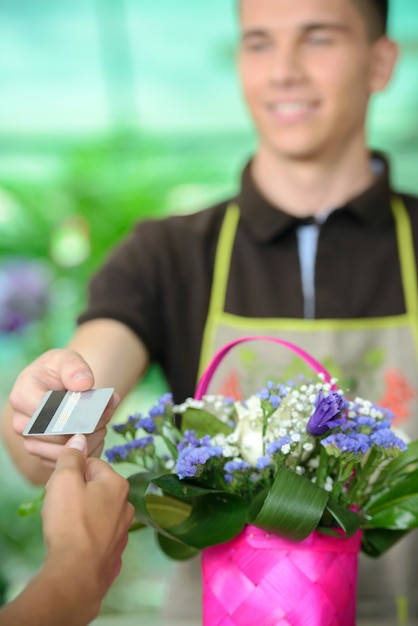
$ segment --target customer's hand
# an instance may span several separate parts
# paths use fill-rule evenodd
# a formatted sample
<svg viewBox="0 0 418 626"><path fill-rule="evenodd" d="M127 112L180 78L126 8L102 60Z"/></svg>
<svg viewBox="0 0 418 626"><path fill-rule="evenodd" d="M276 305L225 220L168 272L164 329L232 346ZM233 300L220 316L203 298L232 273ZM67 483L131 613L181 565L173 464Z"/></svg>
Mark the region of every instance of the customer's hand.
<svg viewBox="0 0 418 626"><path fill-rule="evenodd" d="M120 570L122 554L127 544L129 527L133 519L134 507L127 502L128 482L103 461L96 458L87 458L87 447L86 438L82 435L74 435L60 454L54 471L46 486L46 494L42 511L44 536L47 549L46 565L68 571L82 582L84 592L99 603Z"/></svg>
<svg viewBox="0 0 418 626"><path fill-rule="evenodd" d="M0 626L58 626L87 626L99 613L102 600L112 582L120 571L122 554L127 544L128 530L134 515L133 506L127 502L128 483L104 462L96 458L87 458L87 443L84 435L74 435L59 455L56 467L47 484L42 516L47 555L41 568L20 594L0 610Z"/></svg>

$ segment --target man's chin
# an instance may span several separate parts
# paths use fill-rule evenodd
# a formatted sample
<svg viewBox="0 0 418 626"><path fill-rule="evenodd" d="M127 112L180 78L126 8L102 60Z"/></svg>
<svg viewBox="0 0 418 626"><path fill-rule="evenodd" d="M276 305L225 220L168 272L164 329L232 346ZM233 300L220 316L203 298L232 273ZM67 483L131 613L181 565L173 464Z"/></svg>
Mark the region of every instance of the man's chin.
<svg viewBox="0 0 418 626"><path fill-rule="evenodd" d="M326 159L326 151L317 146L308 145L302 146L285 146L287 147L273 145L270 149L272 156L284 162L295 163L303 163L318 162Z"/></svg>

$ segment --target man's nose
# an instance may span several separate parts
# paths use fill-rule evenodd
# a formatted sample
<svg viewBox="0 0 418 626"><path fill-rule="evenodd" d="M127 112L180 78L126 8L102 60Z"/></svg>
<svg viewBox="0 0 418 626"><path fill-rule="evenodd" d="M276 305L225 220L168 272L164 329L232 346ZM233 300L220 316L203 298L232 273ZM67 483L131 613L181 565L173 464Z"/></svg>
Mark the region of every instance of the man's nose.
<svg viewBox="0 0 418 626"><path fill-rule="evenodd" d="M289 84L300 81L304 77L303 62L301 52L295 44L283 44L278 46L274 55L273 54L270 70L270 81L276 84Z"/></svg>

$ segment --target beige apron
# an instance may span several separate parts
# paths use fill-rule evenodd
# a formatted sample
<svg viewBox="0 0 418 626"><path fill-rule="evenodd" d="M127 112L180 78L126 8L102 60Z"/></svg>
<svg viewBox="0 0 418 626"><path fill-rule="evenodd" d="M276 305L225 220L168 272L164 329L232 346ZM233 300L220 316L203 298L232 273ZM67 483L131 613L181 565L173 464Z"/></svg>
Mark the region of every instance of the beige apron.
<svg viewBox="0 0 418 626"><path fill-rule="evenodd" d="M339 385L352 393L381 403L393 409L396 415L396 424L412 438L418 437L418 303L416 263L409 217L402 201L394 197L392 205L396 226L403 287L407 313L397 316L378 318L332 320L270 319L246 318L226 313L224 309L231 257L240 215L238 207L234 205L228 206L218 244L210 304L203 342L200 366L200 375L217 349L234 339L255 334L276 337L295 343L311 354L339 379ZM416 531L378 560L361 555L358 594L358 618L379 618L379 623L395 625L397 615L406 613L409 605L410 618L418 618L418 603L415 589L418 578L418 535ZM245 397L262 388L268 379L292 379L300 373L313 374L301 359L281 346L268 342L256 341L240 345L230 352L221 365L212 382L210 391L238 397ZM167 606L167 613L186 617L200 612L199 561L195 560L179 566L185 576L175 575L176 582L172 587ZM384 281L385 276L375 278Z"/></svg>

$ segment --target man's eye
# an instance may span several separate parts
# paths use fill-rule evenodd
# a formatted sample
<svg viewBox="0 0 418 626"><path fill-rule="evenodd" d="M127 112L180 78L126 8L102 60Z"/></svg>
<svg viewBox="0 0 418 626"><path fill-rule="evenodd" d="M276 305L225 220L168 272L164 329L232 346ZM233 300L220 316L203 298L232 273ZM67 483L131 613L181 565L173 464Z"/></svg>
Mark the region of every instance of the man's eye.
<svg viewBox="0 0 418 626"><path fill-rule="evenodd" d="M316 45L320 46L322 45L326 46L327 45L332 45L334 42L334 40L330 35L312 34L308 36L308 43L309 43L316 46Z"/></svg>
<svg viewBox="0 0 418 626"><path fill-rule="evenodd" d="M245 47L248 51L253 52L260 52L267 51L270 47L270 43L265 41L256 41L252 42L248 42Z"/></svg>

